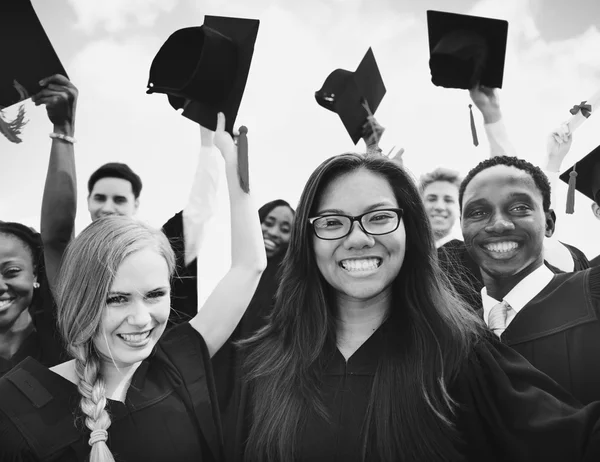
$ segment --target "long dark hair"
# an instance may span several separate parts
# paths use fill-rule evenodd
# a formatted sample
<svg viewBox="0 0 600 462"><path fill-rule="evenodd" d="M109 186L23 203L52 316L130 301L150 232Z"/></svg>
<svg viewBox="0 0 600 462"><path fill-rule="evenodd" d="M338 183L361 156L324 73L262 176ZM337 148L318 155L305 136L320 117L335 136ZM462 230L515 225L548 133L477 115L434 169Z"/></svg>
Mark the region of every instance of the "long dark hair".
<svg viewBox="0 0 600 462"><path fill-rule="evenodd" d="M288 207L291 211L294 216L295 212L288 202L282 199L277 199L267 203L260 207L258 211L260 223L264 222L267 216L271 211L277 207L282 206Z"/></svg>
<svg viewBox="0 0 600 462"><path fill-rule="evenodd" d="M383 157L344 154L326 160L311 175L301 196L287 254L284 259L280 286L268 325L244 344L249 347L245 368L245 377L252 392L250 404L252 419L245 452L247 461L277 461L294 459L297 441L310 412L329 419L319 388L325 361L336 347L335 302L332 290L317 270L308 220L314 213L324 188L339 176L362 168L382 176L389 182L400 207L404 209L403 219L406 232L406 252L402 267L392 286L392 306L386 324L395 331L381 352L363 428L363 459L384 461L411 460L442 461L458 456L455 444L458 436L453 424L454 403L446 388L459 371L481 331L481 323L455 293L439 268L428 220L418 190L410 176L399 166Z"/></svg>

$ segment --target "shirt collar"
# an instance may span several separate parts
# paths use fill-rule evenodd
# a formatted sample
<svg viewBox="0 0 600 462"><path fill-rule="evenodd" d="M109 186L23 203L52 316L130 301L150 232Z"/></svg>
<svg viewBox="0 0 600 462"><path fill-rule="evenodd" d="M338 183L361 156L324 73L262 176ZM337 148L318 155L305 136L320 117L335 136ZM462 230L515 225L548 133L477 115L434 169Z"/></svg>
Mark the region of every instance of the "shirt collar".
<svg viewBox="0 0 600 462"><path fill-rule="evenodd" d="M452 232L443 237L435 241L435 244L436 248L439 248L448 242L452 240L457 239L462 240L462 236L458 237Z"/></svg>
<svg viewBox="0 0 600 462"><path fill-rule="evenodd" d="M555 275L543 264L524 278L503 298L517 314L523 308L550 283ZM484 320L487 324L489 314L492 308L501 301L495 299L488 295L486 286L481 291L484 314Z"/></svg>

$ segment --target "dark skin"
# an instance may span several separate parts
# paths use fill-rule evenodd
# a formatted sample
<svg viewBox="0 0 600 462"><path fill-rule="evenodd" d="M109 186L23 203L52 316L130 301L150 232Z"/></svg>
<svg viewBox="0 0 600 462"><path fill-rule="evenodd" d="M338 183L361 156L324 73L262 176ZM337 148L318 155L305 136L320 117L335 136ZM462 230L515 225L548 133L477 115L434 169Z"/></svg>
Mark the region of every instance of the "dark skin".
<svg viewBox="0 0 600 462"><path fill-rule="evenodd" d="M543 264L543 245L544 237L550 237L555 229L550 210L544 212L542 195L529 174L514 167L499 165L485 170L476 175L468 185L463 196L462 227L465 244L470 255L480 268L488 295L501 301L519 282Z"/></svg>

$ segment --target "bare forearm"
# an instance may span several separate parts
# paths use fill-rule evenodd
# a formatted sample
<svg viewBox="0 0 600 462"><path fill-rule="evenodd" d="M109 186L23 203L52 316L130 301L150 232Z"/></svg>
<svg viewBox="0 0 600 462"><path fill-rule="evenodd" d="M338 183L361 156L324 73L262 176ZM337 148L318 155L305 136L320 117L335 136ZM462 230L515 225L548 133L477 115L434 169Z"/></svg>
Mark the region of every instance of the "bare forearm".
<svg viewBox="0 0 600 462"><path fill-rule="evenodd" d="M74 151L74 144L58 139L53 139L52 144L42 203L41 220L41 234L44 246L44 251L49 281L53 285L59 263L65 248L73 236L77 204L77 194ZM72 136L73 131L70 126L55 127L55 133L61 133Z"/></svg>

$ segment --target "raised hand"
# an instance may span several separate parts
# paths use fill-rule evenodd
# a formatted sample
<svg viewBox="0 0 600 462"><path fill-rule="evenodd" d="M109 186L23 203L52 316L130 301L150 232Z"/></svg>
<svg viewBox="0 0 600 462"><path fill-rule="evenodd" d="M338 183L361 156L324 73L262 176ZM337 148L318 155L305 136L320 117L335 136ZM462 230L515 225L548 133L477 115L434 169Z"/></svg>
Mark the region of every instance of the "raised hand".
<svg viewBox="0 0 600 462"><path fill-rule="evenodd" d="M43 79L40 83L43 89L31 98L36 106L45 105L49 119L53 124L56 131L71 136L73 135L74 129L76 106L78 95L78 89L65 77L59 74Z"/></svg>
<svg viewBox="0 0 600 462"><path fill-rule="evenodd" d="M564 159L569 151L572 143L572 135L567 124L563 123L549 134L547 138L546 149L546 167L548 171L559 172Z"/></svg>
<svg viewBox="0 0 600 462"><path fill-rule="evenodd" d="M237 164L237 146L230 134L225 129L225 125L226 121L223 113L218 113L217 126L213 140L214 144L220 151L226 163Z"/></svg>
<svg viewBox="0 0 600 462"><path fill-rule="evenodd" d="M474 88L469 90L470 96L474 104L481 112L484 119L484 123L488 124L497 122L501 119L501 115L499 99L498 95L495 89L481 85L479 85Z"/></svg>

